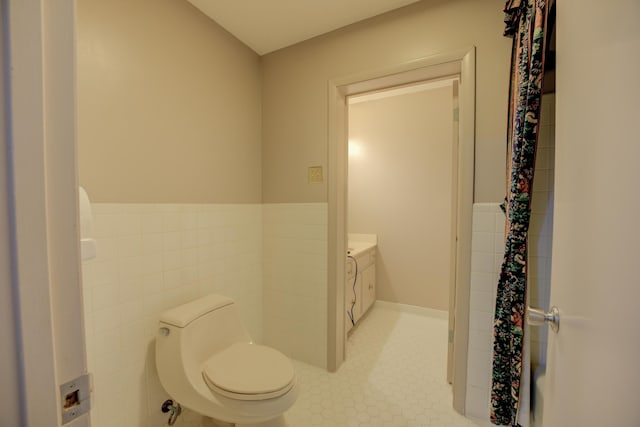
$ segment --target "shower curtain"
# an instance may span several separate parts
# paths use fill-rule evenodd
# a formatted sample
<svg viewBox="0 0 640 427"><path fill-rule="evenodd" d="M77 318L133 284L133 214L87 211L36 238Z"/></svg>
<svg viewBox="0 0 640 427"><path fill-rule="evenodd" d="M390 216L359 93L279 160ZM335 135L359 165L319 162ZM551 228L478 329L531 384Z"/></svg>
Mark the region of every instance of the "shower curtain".
<svg viewBox="0 0 640 427"><path fill-rule="evenodd" d="M507 194L502 207L506 215L506 228L505 251L498 284L493 330L494 342L490 418L492 423L498 425L517 426L522 373L524 324L526 306L527 264L527 238L531 213L531 199L544 68L545 41L548 0L508 0L505 7L505 36L513 37L509 98L507 148Z"/></svg>

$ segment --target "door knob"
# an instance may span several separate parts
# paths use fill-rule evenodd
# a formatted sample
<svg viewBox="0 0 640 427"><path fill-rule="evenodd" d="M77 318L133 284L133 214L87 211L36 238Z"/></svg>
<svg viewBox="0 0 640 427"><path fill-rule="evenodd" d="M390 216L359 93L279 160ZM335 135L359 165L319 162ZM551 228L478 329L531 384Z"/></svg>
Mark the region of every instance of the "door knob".
<svg viewBox="0 0 640 427"><path fill-rule="evenodd" d="M560 320L558 307L552 307L550 312L546 312L540 309L529 307L527 309L527 322L529 325L538 326L547 323L554 332L558 333Z"/></svg>

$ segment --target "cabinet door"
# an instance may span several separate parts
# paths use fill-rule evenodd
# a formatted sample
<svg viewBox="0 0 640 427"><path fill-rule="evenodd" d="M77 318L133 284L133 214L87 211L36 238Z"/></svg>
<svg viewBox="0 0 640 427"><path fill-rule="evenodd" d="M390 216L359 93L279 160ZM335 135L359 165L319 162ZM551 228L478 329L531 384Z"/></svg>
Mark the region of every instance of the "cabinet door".
<svg viewBox="0 0 640 427"><path fill-rule="evenodd" d="M375 279L376 273L375 268L375 264L373 264L363 271L362 278L363 280L361 293L362 297L362 313L366 312L371 306L375 302L376 296L376 292Z"/></svg>

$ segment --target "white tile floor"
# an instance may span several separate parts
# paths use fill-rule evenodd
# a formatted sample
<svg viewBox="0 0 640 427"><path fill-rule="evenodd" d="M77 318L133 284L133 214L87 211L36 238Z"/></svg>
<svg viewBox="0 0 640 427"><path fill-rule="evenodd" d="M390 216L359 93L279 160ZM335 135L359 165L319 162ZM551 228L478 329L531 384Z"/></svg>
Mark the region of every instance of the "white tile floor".
<svg viewBox="0 0 640 427"><path fill-rule="evenodd" d="M321 369L294 360L301 389L298 401L285 415L289 427L312 427L316 426L339 427L363 426L370 427L380 426L473 427L481 425L458 414L452 408L451 388L446 381L447 324L446 320L401 312L375 306L370 313L352 333L347 342L347 360L336 373L329 373Z"/></svg>

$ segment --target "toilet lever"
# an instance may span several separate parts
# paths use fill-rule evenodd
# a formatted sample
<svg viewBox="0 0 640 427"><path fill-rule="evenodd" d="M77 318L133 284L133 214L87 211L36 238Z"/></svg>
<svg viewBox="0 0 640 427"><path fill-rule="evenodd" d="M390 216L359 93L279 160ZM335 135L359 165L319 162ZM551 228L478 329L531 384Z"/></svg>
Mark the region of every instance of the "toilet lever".
<svg viewBox="0 0 640 427"><path fill-rule="evenodd" d="M560 320L559 311L557 307L552 307L550 312L545 312L544 310L533 308L529 306L527 309L527 322L529 325L536 326L542 325L546 323L549 324L550 328L556 333L558 332Z"/></svg>

